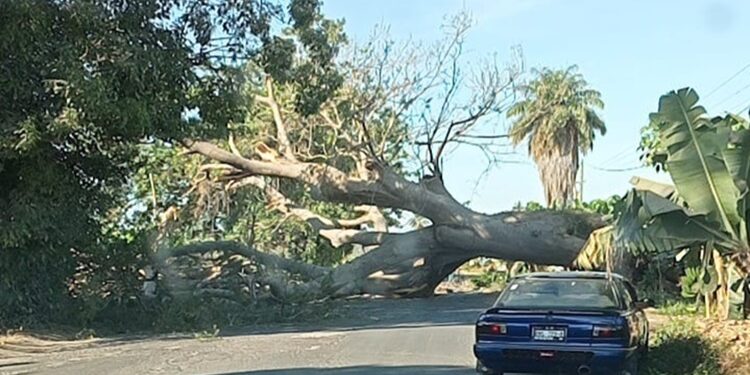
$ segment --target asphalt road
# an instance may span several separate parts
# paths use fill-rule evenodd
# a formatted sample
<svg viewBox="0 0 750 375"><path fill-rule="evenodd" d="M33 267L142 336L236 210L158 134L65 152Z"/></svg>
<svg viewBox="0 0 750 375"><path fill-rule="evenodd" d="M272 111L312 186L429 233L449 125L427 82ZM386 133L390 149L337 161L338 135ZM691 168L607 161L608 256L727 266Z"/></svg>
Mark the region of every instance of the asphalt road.
<svg viewBox="0 0 750 375"><path fill-rule="evenodd" d="M298 326L290 325L236 330L212 339L201 340L188 336L164 336L138 339L126 338L93 341L87 346L56 351L47 349L40 353L0 351L0 375L25 373L67 375L98 374L114 375L123 374L197 374L227 375L336 374L356 375L379 374L474 374L474 361L471 349L473 338L473 322L481 310L492 303L494 295L449 295L417 300L380 300L354 301L349 303L347 317L316 326L306 325Z"/></svg>

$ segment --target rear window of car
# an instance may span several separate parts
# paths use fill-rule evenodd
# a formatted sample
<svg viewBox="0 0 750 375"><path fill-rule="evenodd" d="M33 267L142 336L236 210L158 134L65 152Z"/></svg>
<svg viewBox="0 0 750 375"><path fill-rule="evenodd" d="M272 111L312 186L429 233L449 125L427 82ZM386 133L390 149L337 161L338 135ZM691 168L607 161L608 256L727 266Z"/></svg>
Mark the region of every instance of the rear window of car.
<svg viewBox="0 0 750 375"><path fill-rule="evenodd" d="M601 310L618 309L620 305L616 294L614 282L606 279L542 279L529 278L513 280L501 294L494 306L511 309L548 309Z"/></svg>

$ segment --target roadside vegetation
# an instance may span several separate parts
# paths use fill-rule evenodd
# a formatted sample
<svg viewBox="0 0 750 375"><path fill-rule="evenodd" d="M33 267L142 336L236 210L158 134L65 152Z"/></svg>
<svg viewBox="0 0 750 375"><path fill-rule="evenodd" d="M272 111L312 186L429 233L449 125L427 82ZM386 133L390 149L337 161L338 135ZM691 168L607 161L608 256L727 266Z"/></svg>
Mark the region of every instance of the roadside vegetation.
<svg viewBox="0 0 750 375"><path fill-rule="evenodd" d="M645 367L646 374L661 375L672 375L685 374L694 375L743 374L750 373L750 322L744 321L723 322L706 320L696 316L682 316L673 318L653 330L651 338L651 349Z"/></svg>
<svg viewBox="0 0 750 375"><path fill-rule="evenodd" d="M667 322L663 325L656 327L652 334L649 355L645 364L646 374L659 375L676 375L680 374L695 375L729 374L732 372L723 372L720 362L720 356L725 347L725 343L706 339L703 333L698 327L696 322L691 317L681 317Z"/></svg>

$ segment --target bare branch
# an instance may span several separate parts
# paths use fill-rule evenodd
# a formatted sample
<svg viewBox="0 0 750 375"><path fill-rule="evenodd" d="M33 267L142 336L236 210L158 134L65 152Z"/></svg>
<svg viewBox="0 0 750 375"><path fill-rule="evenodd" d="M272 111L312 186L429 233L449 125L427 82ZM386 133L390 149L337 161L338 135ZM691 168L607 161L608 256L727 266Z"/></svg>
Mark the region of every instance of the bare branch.
<svg viewBox="0 0 750 375"><path fill-rule="evenodd" d="M267 183L262 178L255 176L244 178L231 185L232 189L236 189L243 186L251 185L263 190L265 193L269 208L276 210L285 215L290 215L307 222L312 226L314 230L319 231L326 229L347 228L360 228L361 225L372 222L377 219L372 213L369 206L359 206L354 209L364 214L354 219L331 219L315 213L310 210L301 207L297 205L277 189Z"/></svg>
<svg viewBox="0 0 750 375"><path fill-rule="evenodd" d="M458 203L446 192L438 193L424 190L422 186L406 179L378 162L368 162L366 168L372 173L373 181L350 177L340 170L328 165L300 162L293 162L283 158L275 161L262 161L243 158L207 142L185 139L182 143L192 150L212 159L239 169L245 174L292 179L308 185L316 199L334 202L372 205L387 208L397 208L407 210L429 218L435 222L445 223L466 220L475 213ZM461 215L455 214L462 211Z"/></svg>
<svg viewBox="0 0 750 375"><path fill-rule="evenodd" d="M209 164L204 164L200 166L199 171L203 172L208 171L217 170L234 171L238 171L238 169L232 165L219 163L207 163Z"/></svg>
<svg viewBox="0 0 750 375"><path fill-rule="evenodd" d="M359 244L365 246L374 246L380 244L388 233L364 231L351 229L325 229L320 231L320 235L328 239L334 247L340 247L341 245L353 243Z"/></svg>
<svg viewBox="0 0 750 375"><path fill-rule="evenodd" d="M229 132L228 143L231 151L236 155L241 157L242 155L237 146L236 145L233 134L231 131Z"/></svg>
<svg viewBox="0 0 750 375"><path fill-rule="evenodd" d="M280 107L276 99L274 91L274 83L271 77L267 76L265 79L265 87L267 96L263 96L257 95L254 99L265 104L269 107L272 113L277 133L276 138L279 144L279 152L290 160L296 160L288 135L286 125L283 120Z"/></svg>

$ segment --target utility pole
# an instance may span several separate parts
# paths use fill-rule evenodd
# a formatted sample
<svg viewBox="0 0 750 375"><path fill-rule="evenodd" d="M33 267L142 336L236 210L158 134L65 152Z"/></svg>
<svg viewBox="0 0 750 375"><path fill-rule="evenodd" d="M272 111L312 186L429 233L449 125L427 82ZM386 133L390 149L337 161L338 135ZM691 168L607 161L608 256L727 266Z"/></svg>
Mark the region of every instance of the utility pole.
<svg viewBox="0 0 750 375"><path fill-rule="evenodd" d="M583 194L584 174L584 164L583 159L582 157L580 164L580 176L578 192L578 198L579 202L583 202Z"/></svg>

